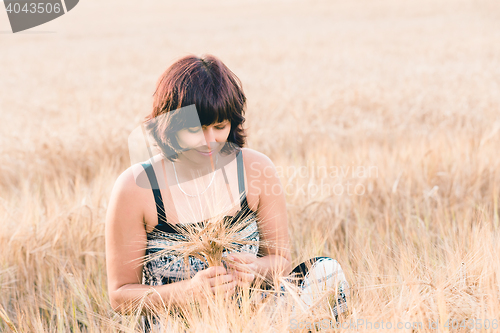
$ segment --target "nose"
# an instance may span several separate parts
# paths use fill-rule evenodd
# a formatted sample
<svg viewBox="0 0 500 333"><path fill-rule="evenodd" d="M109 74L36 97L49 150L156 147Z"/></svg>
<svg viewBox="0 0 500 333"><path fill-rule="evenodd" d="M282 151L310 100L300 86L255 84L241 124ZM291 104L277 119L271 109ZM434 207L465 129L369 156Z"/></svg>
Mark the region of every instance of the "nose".
<svg viewBox="0 0 500 333"><path fill-rule="evenodd" d="M205 142L205 143L210 150L211 150L210 143L211 143L215 142L215 138L214 131L212 127L213 126L208 126L208 127L204 129L203 134L204 132Z"/></svg>

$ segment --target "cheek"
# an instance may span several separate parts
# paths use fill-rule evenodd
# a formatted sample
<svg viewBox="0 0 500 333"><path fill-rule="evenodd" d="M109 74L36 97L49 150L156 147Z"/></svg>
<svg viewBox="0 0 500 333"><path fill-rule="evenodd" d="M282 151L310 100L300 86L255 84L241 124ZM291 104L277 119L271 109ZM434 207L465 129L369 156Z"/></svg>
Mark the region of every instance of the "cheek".
<svg viewBox="0 0 500 333"><path fill-rule="evenodd" d="M187 131L179 131L177 134L177 141L180 147L182 148L186 148L197 147L202 140L203 140L202 136L200 134L190 133Z"/></svg>
<svg viewBox="0 0 500 333"><path fill-rule="evenodd" d="M220 131L219 135L218 133L217 141L222 142L228 141L226 140L228 139L230 132L231 128L229 127L223 131Z"/></svg>

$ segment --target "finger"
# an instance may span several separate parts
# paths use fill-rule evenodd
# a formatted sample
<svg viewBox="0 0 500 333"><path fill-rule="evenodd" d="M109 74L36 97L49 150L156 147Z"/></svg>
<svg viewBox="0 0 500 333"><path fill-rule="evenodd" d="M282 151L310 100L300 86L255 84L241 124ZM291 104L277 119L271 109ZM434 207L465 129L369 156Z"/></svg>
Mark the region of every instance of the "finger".
<svg viewBox="0 0 500 333"><path fill-rule="evenodd" d="M223 275L227 274L227 273L226 269L222 266L212 266L205 270L206 273L208 278L214 277L219 275Z"/></svg>
<svg viewBox="0 0 500 333"><path fill-rule="evenodd" d="M219 285L211 288L214 294L219 293L217 294L232 292L235 288L237 285L237 281L232 281L232 282L225 284Z"/></svg>
<svg viewBox="0 0 500 333"><path fill-rule="evenodd" d="M209 279L209 285L212 287L219 285L226 284L234 280L234 276L232 274L229 274L225 275L220 275L216 277L212 278Z"/></svg>
<svg viewBox="0 0 500 333"><path fill-rule="evenodd" d="M250 272L247 270L243 268L238 268L234 267L229 270L230 274L232 274L236 279L241 278L242 274L250 274L253 272Z"/></svg>
<svg viewBox="0 0 500 333"><path fill-rule="evenodd" d="M242 272L236 271L233 273L236 279L242 281L246 282L247 281L252 282L255 278L255 274L247 272Z"/></svg>
<svg viewBox="0 0 500 333"><path fill-rule="evenodd" d="M240 264L236 264L231 262L227 262L226 264L228 269L231 271L236 270L241 270L238 268L242 265Z"/></svg>
<svg viewBox="0 0 500 333"><path fill-rule="evenodd" d="M252 264L229 264L228 266L235 271L243 273L254 273L255 269L255 266Z"/></svg>
<svg viewBox="0 0 500 333"><path fill-rule="evenodd" d="M236 254L232 254L228 255L228 259L234 261L244 263L251 263L255 261L256 260L256 256L254 254L248 253L234 253Z"/></svg>
<svg viewBox="0 0 500 333"><path fill-rule="evenodd" d="M248 265L248 264L243 262L237 261L228 261L227 264L228 266L235 267L242 267L246 265Z"/></svg>
<svg viewBox="0 0 500 333"><path fill-rule="evenodd" d="M235 280L240 287L246 288L251 286L254 280L254 276L245 274L245 276L240 277Z"/></svg>

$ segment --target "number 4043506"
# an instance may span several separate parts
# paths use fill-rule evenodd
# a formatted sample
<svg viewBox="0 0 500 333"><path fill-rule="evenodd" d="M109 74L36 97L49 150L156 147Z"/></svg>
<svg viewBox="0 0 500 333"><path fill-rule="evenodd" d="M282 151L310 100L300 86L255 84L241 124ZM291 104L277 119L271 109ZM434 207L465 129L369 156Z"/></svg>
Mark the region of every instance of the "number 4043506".
<svg viewBox="0 0 500 333"><path fill-rule="evenodd" d="M22 7L20 3L9 3L5 10L9 13L33 13L31 14L38 13L60 13L62 9L60 3L54 3L56 4L39 2L37 3L25 3Z"/></svg>

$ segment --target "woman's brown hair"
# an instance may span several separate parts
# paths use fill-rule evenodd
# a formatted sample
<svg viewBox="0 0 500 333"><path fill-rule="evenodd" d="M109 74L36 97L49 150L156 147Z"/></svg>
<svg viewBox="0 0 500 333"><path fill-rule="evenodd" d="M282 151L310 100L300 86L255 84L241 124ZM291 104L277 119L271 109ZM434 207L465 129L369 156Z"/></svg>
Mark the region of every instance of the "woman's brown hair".
<svg viewBox="0 0 500 333"><path fill-rule="evenodd" d="M232 71L213 55L207 55L200 57L191 55L179 59L166 70L159 78L154 95L153 112L145 118L146 128L156 142L165 157L174 160L182 149L177 143L176 134L180 129L197 125L190 124L186 117L175 117L176 112L169 112L195 104L201 127L229 120L231 124L231 129L227 141L238 147L243 147L245 143L245 133L242 125L245 120L244 111L246 100L242 87L241 82Z"/></svg>

